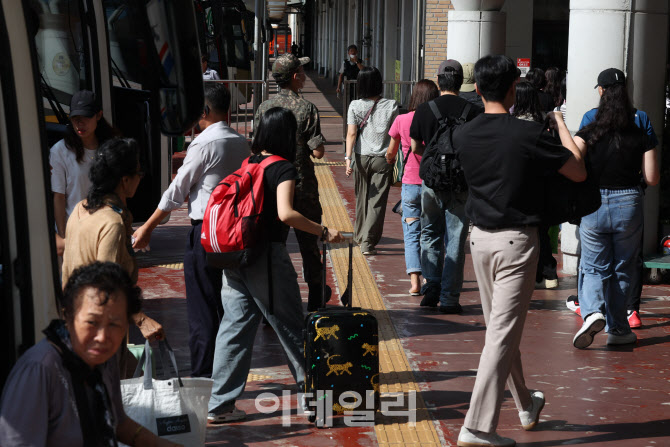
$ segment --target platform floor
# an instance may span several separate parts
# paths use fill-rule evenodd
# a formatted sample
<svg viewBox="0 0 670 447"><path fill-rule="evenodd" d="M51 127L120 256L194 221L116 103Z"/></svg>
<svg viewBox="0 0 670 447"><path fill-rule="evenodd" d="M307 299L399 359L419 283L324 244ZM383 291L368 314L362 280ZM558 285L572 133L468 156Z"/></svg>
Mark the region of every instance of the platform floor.
<svg viewBox="0 0 670 447"><path fill-rule="evenodd" d="M271 328L261 325L258 330L248 385L238 405L250 415L246 421L208 428L207 445L234 446L453 446L466 413L484 339L485 329L472 262L467 254L461 315L445 315L419 307L420 297L408 296L409 280L405 274L401 220L390 209L399 198L400 189L392 188L383 237L376 256L365 258L357 250L354 259L354 301L373 311L380 322L380 388L387 402L389 392L400 392L406 403L416 390L415 426L406 417L377 414L374 425L352 428L336 417L333 428L317 429L302 416L295 415L296 394L289 395L294 414L284 417L281 408L267 414L254 405L261 394L280 396L294 387L281 347ZM670 286L644 286L641 316L643 327L636 331L639 339L636 345L617 348L605 347L606 335L598 335L589 350L574 350L571 340L582 320L564 306L565 297L576 292L575 277L561 277L559 290L535 291L521 346L526 381L530 388L543 390L548 400L537 428L530 433L522 430L509 392L503 404L498 433L516 439L519 446L587 445L592 446L670 446ZM189 374L188 333L181 257L189 226L185 207L174 213L169 223L156 229L151 243L152 251L140 256L140 286L144 289L146 313L162 322L177 354L180 372ZM325 159L316 163L326 224L341 229L350 229L354 216L353 179L344 176L340 101L335 98L334 87L310 72L303 94L320 109L323 133L329 141ZM334 286L334 304L346 281L346 248L338 245L329 255L329 283ZM298 273L302 262L293 235L287 245ZM301 282L301 289L306 307L307 287ZM139 333L132 333L132 339L140 341Z"/></svg>

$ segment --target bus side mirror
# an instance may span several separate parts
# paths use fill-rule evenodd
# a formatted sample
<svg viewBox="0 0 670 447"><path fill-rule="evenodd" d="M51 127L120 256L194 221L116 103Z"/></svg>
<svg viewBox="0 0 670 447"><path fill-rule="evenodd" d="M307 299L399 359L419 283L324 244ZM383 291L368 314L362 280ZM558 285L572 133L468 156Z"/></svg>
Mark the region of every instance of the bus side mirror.
<svg viewBox="0 0 670 447"><path fill-rule="evenodd" d="M204 106L204 97L200 54L193 1L166 1L150 0L145 3L146 16L149 26L146 30L153 35L147 37L147 41L153 41L153 57L149 56L158 72L158 81L155 85L159 90L161 117L161 133L171 136L181 136L193 127L202 113Z"/></svg>

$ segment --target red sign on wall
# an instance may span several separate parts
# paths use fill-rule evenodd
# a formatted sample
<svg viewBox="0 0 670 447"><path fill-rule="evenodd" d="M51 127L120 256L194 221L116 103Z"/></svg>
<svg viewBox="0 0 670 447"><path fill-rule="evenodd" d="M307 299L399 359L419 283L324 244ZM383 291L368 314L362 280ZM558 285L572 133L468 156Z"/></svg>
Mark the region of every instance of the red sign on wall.
<svg viewBox="0 0 670 447"><path fill-rule="evenodd" d="M530 58L517 58L517 67L520 69L521 73L521 77L525 77L530 68Z"/></svg>

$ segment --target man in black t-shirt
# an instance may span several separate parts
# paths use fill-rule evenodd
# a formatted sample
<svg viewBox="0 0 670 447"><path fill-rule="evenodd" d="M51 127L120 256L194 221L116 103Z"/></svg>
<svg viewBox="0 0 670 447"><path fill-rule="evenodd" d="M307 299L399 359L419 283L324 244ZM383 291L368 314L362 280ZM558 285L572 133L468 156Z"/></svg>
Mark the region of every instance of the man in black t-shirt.
<svg viewBox="0 0 670 447"><path fill-rule="evenodd" d="M458 445L479 445L514 446L514 440L497 436L496 431L506 382L515 401L523 428L529 430L535 427L544 404L543 392L530 392L524 382L519 348L526 316L535 284L535 276L539 249L538 226L542 204L543 177L558 172L574 181L584 181L586 177L584 161L558 111L549 114L552 125L558 130L560 142L539 123L519 120L507 114L515 99L516 67L509 57L500 55L483 57L475 65L476 90L483 98L485 113L456 129L453 136L454 146L458 153L470 190L465 212L474 225L470 238L470 247L487 331L469 409L458 439Z"/></svg>
<svg viewBox="0 0 670 447"><path fill-rule="evenodd" d="M464 245L467 237L468 223L463 209L468 193L454 194L450 191L436 191L423 184L421 192L421 240L421 262L422 274L426 282L422 288L423 298L421 306L436 307L438 303L440 312L454 314L462 311L459 301L463 280L463 271L465 259ZM441 94L434 102L443 118L460 118L468 101L458 96L463 80L463 70L460 63L454 60L445 60L439 67L437 79ZM410 129L412 151L419 155L423 154L425 147L437 132L440 124L427 102L417 107ZM471 120L484 110L473 104L466 120Z"/></svg>

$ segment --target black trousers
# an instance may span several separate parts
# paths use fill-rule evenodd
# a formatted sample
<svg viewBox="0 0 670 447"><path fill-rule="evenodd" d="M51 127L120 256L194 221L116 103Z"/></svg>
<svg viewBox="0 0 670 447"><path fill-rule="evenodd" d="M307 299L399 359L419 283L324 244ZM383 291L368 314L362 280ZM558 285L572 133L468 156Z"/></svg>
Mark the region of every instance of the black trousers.
<svg viewBox="0 0 670 447"><path fill-rule="evenodd" d="M192 376L211 378L216 338L223 314L221 298L222 278L222 270L209 267L206 260L206 255L201 243L201 232L202 224L200 221L197 225L193 225L189 233L184 256L184 271L189 329L189 342Z"/></svg>
<svg viewBox="0 0 670 447"><path fill-rule="evenodd" d="M320 291L322 282L322 267L321 254L319 246L319 236L294 229L303 262L303 279L310 287ZM295 194L293 208L305 217L319 224L322 222L322 209L317 196L315 197L303 197L297 194ZM285 243L287 239L290 228L285 226L285 231L282 236Z"/></svg>
<svg viewBox="0 0 670 447"><path fill-rule="evenodd" d="M538 229L539 233L540 253L539 253L536 277L536 282L540 282L543 278L550 279L557 279L557 261L553 256L549 234L549 226L545 225L540 225Z"/></svg>

